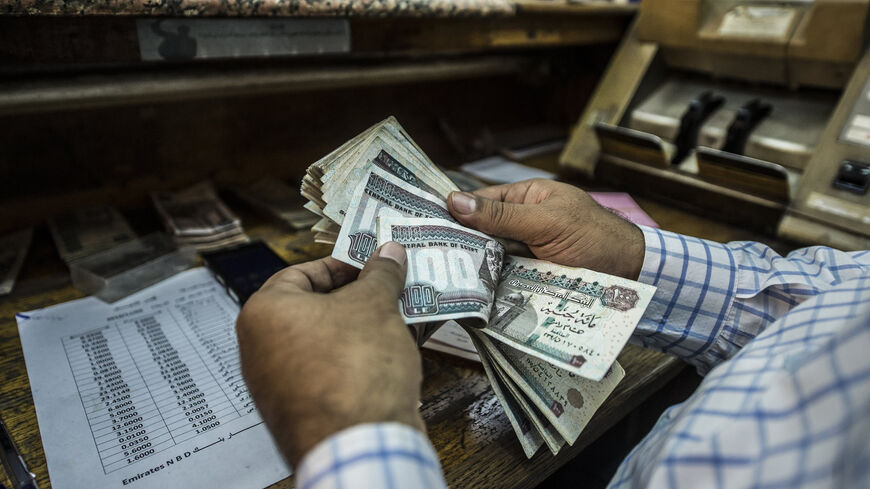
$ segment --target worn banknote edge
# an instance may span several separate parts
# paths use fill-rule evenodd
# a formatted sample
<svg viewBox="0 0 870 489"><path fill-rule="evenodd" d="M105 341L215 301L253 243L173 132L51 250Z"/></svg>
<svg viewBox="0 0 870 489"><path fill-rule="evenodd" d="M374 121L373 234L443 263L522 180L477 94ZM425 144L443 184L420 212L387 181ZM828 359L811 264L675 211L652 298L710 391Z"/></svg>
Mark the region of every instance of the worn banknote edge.
<svg viewBox="0 0 870 489"><path fill-rule="evenodd" d="M517 401L506 392L508 388L504 384L501 378L496 374L488 356L484 351L485 348L474 335L470 334L472 342L479 353L479 358L496 396L502 406L504 411L520 442L522 448L527 458L531 459L545 442L543 437L519 405ZM529 428L524 431L523 427L524 423Z"/></svg>
<svg viewBox="0 0 870 489"><path fill-rule="evenodd" d="M377 243L378 219L388 214L392 216L438 218L455 222L448 210L445 202L435 195L405 184L403 180L377 167L372 167L360 182L355 190L343 223L337 233L336 244L330 256L357 268L362 268L370 255L375 249ZM371 205L380 206L376 214L372 216L371 228L365 228L356 222L361 212L365 216ZM321 228L314 231L323 231Z"/></svg>

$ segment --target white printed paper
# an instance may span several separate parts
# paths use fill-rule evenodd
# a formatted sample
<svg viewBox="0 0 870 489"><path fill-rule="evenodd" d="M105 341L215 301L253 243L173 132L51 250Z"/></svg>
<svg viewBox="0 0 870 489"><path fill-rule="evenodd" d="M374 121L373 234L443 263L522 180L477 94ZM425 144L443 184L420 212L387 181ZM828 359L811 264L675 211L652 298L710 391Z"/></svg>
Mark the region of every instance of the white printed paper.
<svg viewBox="0 0 870 489"><path fill-rule="evenodd" d="M53 489L123 488L152 489L179 487L261 488L287 477L290 472L255 409L241 374L234 325L239 309L205 268L192 269L110 305L91 297L16 315Z"/></svg>
<svg viewBox="0 0 870 489"><path fill-rule="evenodd" d="M464 171L478 178L494 183L513 183L534 178L554 179L556 175L550 172L528 166L508 160L501 156L493 156L469 163L463 164L460 168Z"/></svg>
<svg viewBox="0 0 870 489"><path fill-rule="evenodd" d="M154 17L137 19L136 23L141 59L145 61L184 61L194 59L207 59L313 55L347 53L350 49L350 25L348 19L316 19L244 18L240 19L216 18L170 18Z"/></svg>
<svg viewBox="0 0 870 489"><path fill-rule="evenodd" d="M752 6L740 5L726 13L718 30L718 34L741 37L760 38L781 38L787 35L797 12L794 8L775 6Z"/></svg>
<svg viewBox="0 0 870 489"><path fill-rule="evenodd" d="M426 342L421 347L453 355L473 361L480 362L480 357L469 336L456 321L448 321L436 330Z"/></svg>

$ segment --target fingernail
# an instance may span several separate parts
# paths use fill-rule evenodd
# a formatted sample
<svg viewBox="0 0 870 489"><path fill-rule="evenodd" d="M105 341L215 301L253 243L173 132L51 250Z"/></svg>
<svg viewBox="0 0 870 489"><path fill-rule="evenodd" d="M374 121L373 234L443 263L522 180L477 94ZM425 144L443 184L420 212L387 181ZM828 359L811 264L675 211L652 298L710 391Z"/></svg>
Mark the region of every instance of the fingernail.
<svg viewBox="0 0 870 489"><path fill-rule="evenodd" d="M379 256L393 260L401 266L406 262L406 254L403 246L395 241L391 241L384 244L380 249Z"/></svg>
<svg viewBox="0 0 870 489"><path fill-rule="evenodd" d="M462 192L454 192L452 195L454 209L461 214L470 214L476 211L476 200L472 195Z"/></svg>

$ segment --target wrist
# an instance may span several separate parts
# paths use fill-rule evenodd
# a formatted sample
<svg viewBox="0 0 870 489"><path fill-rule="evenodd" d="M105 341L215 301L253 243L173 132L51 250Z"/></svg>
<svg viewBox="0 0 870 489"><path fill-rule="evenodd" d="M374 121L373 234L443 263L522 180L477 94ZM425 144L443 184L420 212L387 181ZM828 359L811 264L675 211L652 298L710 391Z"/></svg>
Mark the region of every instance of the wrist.
<svg viewBox="0 0 870 489"><path fill-rule="evenodd" d="M417 420L410 416L401 421L397 419L361 420L346 420L342 422L332 421L320 424L316 423L306 423L298 428L295 434L290 434L293 440L289 442L275 439L291 467L296 467L305 457L309 453L324 442L340 433L345 432L359 426L375 424L389 424L404 427L408 430L416 431L425 435L426 431L422 421L417 414Z"/></svg>
<svg viewBox="0 0 870 489"><path fill-rule="evenodd" d="M599 242L603 244L604 264L599 271L618 276L631 280L638 280L643 268L645 255L645 237L643 231L636 225L616 216L612 216L612 221L609 226L602 226L601 230L607 234L608 238Z"/></svg>
<svg viewBox="0 0 870 489"><path fill-rule="evenodd" d="M619 276L633 280L638 280L644 265L645 253L645 237L643 231L636 225L630 224L630 229L627 233L627 237L624 243L623 250L623 269Z"/></svg>
<svg viewBox="0 0 870 489"><path fill-rule="evenodd" d="M334 399L335 402L325 405L321 403L308 403L305 409L289 409L275 417L266 412L262 413L280 449L291 466L296 466L301 459L318 444L338 433L358 425L376 423L386 423L399 424L425 433L425 425L420 414L416 400L388 405L382 402L376 402L350 403L342 399Z"/></svg>
<svg viewBox="0 0 870 489"><path fill-rule="evenodd" d="M369 486L387 486L388 482L384 478L386 469L392 467L401 468L390 470L388 477L392 487L446 487L440 468L438 456L425 434L399 423L374 423L356 425L335 434L311 449L294 468L297 487L338 487L339 479L343 479L344 485Z"/></svg>

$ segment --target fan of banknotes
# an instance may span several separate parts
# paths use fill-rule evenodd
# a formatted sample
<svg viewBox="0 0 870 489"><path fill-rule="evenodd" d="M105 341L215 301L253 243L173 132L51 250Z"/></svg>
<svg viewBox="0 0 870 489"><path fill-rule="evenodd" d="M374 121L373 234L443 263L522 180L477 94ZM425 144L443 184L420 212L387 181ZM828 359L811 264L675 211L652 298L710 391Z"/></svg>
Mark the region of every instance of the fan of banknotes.
<svg viewBox="0 0 870 489"><path fill-rule="evenodd" d="M447 196L458 187L425 155L393 117L376 124L310 166L302 183L302 194L310 201L304 206L322 218L314 226L316 240L334 244L333 257L360 269L379 245L394 240L405 246L409 260L406 282L398 308L420 344L446 320L456 320L471 336L490 382L528 458L544 444L554 455L566 444L573 444L596 410L625 375L616 359L651 299L655 287L583 269L566 267L544 261L506 255L502 244L494 238L456 223L446 208Z"/></svg>

